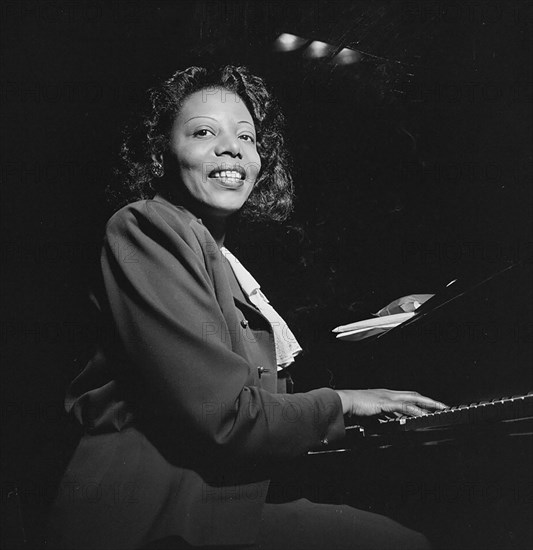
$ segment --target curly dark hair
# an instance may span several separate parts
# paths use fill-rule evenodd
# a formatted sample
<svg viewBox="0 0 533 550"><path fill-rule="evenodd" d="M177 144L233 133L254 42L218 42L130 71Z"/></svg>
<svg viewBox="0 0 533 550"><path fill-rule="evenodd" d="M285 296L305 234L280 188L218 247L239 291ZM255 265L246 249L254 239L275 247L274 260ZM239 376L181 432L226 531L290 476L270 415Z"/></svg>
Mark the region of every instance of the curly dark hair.
<svg viewBox="0 0 533 550"><path fill-rule="evenodd" d="M276 101L261 78L250 73L246 67L227 65L216 69L209 69L194 66L178 71L159 85L149 89L147 93L147 106L135 122L124 129L118 165L115 169L113 182L106 188L106 196L115 209L134 201L153 197L162 184L151 172L152 155L163 154L169 148L169 137L173 122L186 98L195 92L210 88L221 88L236 94L243 100L253 119L257 134L257 148L262 166L255 185L240 214L248 219L266 221L284 221L292 211L294 195L289 156L285 146L282 131L285 121Z"/></svg>

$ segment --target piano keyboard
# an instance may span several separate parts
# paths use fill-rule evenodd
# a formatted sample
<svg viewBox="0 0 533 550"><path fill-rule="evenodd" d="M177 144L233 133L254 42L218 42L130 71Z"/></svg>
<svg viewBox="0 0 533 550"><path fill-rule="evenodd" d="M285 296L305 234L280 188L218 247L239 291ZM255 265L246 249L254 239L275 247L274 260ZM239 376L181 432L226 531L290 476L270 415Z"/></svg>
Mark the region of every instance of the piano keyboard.
<svg viewBox="0 0 533 550"><path fill-rule="evenodd" d="M461 405L415 417L406 417L383 421L369 429L365 427L365 433L385 434L389 433L450 426L462 424L470 424L489 423L504 420L517 420L533 416L533 392L529 392L527 395L515 396L508 398L497 398L490 401L483 401L469 405ZM346 430L355 429L361 430L360 426L348 426Z"/></svg>

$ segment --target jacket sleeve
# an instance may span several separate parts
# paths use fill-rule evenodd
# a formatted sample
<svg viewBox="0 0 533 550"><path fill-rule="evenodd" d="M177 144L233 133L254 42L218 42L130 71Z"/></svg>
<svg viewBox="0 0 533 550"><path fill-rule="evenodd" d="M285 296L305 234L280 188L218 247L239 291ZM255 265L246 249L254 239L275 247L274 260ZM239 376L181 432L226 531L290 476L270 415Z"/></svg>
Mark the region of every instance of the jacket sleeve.
<svg viewBox="0 0 533 550"><path fill-rule="evenodd" d="M101 261L105 290L116 329L129 361L158 400L158 405L169 415L210 440L223 450L243 456L292 457L342 438L345 432L340 398L331 388L324 388L298 394L271 394L253 384L252 367L244 358L232 351L230 342L220 338L207 338L207 331L219 326L222 334L227 328L225 318L217 300L216 290L207 270L202 248L188 221L176 215L167 205L154 201L144 201L122 209L108 222Z"/></svg>

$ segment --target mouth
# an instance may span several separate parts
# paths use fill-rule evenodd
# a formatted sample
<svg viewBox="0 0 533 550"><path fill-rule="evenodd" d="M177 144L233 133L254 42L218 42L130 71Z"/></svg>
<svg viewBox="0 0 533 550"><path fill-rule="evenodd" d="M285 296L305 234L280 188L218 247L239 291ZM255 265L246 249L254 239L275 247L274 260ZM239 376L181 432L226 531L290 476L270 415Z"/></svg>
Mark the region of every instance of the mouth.
<svg viewBox="0 0 533 550"><path fill-rule="evenodd" d="M237 165L230 168L217 168L210 172L208 176L211 179L215 179L221 185L227 188L237 189L243 186L246 178L246 173L243 167Z"/></svg>

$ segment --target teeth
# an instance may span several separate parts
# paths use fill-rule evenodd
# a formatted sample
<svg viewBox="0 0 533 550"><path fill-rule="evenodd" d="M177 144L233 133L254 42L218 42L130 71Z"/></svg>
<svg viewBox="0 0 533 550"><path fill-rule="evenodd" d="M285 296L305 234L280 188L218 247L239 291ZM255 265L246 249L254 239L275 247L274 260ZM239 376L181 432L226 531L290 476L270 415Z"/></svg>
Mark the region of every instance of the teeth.
<svg viewBox="0 0 533 550"><path fill-rule="evenodd" d="M235 171L222 171L218 172L214 172L213 177L229 178L234 179L241 179L241 175L239 172Z"/></svg>

